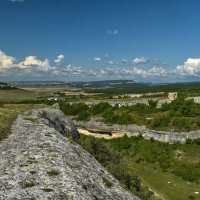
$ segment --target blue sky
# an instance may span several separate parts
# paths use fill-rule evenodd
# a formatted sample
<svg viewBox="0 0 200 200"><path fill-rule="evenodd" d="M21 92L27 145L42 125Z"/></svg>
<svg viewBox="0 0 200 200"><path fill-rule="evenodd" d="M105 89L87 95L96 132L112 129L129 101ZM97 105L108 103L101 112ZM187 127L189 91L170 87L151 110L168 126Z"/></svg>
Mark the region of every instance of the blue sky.
<svg viewBox="0 0 200 200"><path fill-rule="evenodd" d="M167 82L190 81L198 81L200 74L200 14L199 9L200 5L200 1L196 0L83 0L0 0L0 80L61 80L66 81L118 79L132 79L138 81Z"/></svg>

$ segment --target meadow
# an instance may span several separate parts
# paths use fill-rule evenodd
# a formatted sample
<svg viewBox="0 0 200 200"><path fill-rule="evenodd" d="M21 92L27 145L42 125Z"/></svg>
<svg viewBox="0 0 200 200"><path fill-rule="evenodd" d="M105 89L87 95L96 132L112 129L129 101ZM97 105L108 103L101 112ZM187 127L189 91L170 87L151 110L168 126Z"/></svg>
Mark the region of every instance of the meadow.
<svg viewBox="0 0 200 200"><path fill-rule="evenodd" d="M105 167L116 177L120 180L121 184L143 199L148 200L150 199L183 200L193 199L200 200L200 141L189 142L186 144L169 144L151 140L144 140L141 136L128 138L127 136L109 140L95 138L91 136L87 136L81 135L80 145L88 151ZM151 194L151 189L156 195Z"/></svg>

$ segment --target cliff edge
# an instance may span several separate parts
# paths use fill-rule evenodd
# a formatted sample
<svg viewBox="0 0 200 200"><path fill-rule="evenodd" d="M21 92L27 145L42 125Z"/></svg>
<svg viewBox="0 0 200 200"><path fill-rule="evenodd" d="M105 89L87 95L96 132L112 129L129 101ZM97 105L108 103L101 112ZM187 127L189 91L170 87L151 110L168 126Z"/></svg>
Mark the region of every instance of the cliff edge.
<svg viewBox="0 0 200 200"><path fill-rule="evenodd" d="M0 143L0 200L7 200L21 199L32 200L36 199L75 200L138 200L138 198L120 186L118 181L109 173L87 152L78 145L62 135L68 132L72 134L72 138L79 139L79 134L70 119L66 118L60 110L47 108L29 111L18 116L12 127L12 133L8 138Z"/></svg>

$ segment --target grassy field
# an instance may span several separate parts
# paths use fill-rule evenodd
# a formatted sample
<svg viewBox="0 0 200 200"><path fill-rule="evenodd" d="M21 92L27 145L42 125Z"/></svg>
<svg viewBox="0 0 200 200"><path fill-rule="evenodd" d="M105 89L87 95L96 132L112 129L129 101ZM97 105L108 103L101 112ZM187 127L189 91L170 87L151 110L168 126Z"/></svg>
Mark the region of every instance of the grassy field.
<svg viewBox="0 0 200 200"><path fill-rule="evenodd" d="M39 93L43 93L48 94L56 92L64 92L64 89L66 88L61 87L63 88L51 87L29 87L31 88L25 87L27 88L20 88L27 91Z"/></svg>
<svg viewBox="0 0 200 200"><path fill-rule="evenodd" d="M0 141L1 141L6 138L9 133L10 133L10 129L14 120L16 119L17 115L27 110L35 108L44 107L44 105L40 105L26 104L27 105L21 104L5 104L0 106Z"/></svg>
<svg viewBox="0 0 200 200"><path fill-rule="evenodd" d="M154 191L157 195L166 200L186 200L193 199L200 200L200 195L194 193L196 192L200 192L200 185L192 182L186 181L185 182L182 178L178 177L171 173L165 172L159 169L155 169L155 165L137 164L136 165L133 161L131 167L133 167L136 174L142 179L142 183L149 187L152 191Z"/></svg>
<svg viewBox="0 0 200 200"><path fill-rule="evenodd" d="M0 101L8 102L9 101L17 101L27 99L37 98L38 97L36 93L31 92L22 90L0 90Z"/></svg>
<svg viewBox="0 0 200 200"><path fill-rule="evenodd" d="M81 145L87 150L112 173L116 176L120 171L119 167L117 174L109 166L113 166L113 158L105 161L106 158L115 155L116 153L120 155L123 160L127 162L127 166L125 171L130 173L132 177L138 176L143 186L147 186L151 190L155 192L157 199L174 200L187 200L191 199L200 200L200 168L195 168L200 166L200 145L196 143L190 144L174 144L172 145L152 140L145 140L141 137L133 137L129 138L125 136L125 137L108 140L94 138L90 136L85 136L81 135ZM145 195L144 199L154 199L156 198ZM127 175L123 178L127 179ZM199 191L199 194L194 193ZM93 151L95 147L97 150ZM104 151L102 149L104 146Z"/></svg>
<svg viewBox="0 0 200 200"><path fill-rule="evenodd" d="M50 88L46 87L48 88L22 88L19 90L0 90L0 102L18 102L24 100L28 100L32 99L32 100L45 97L54 97L59 99L62 100L66 98L69 98L70 101L77 100L77 101L82 99L80 98L89 99L87 98L97 97L102 94L93 93L77 92L65 91L65 88ZM61 95L58 94L61 93Z"/></svg>
<svg viewBox="0 0 200 200"><path fill-rule="evenodd" d="M44 97L54 96L53 93L64 91L64 89L62 88L24 88L26 89L14 90L0 90L0 101L7 102L18 102L24 100L33 100Z"/></svg>

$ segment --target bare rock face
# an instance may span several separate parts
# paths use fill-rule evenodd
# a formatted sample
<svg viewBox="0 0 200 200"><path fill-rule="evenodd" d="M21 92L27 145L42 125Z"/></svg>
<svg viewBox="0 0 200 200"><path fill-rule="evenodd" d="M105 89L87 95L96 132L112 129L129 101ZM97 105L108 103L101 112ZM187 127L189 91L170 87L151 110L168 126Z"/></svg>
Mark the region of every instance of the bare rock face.
<svg viewBox="0 0 200 200"><path fill-rule="evenodd" d="M79 146L62 135L66 131L72 131L72 138L79 139L79 134L71 121L65 117L60 110L46 108L48 109L40 109L27 112L22 115L19 115L12 128L12 134L5 140L0 143L0 200L32 200L40 199L45 200L47 199L58 200L138 200L139 199L121 187L116 179L109 173L87 152Z"/></svg>

